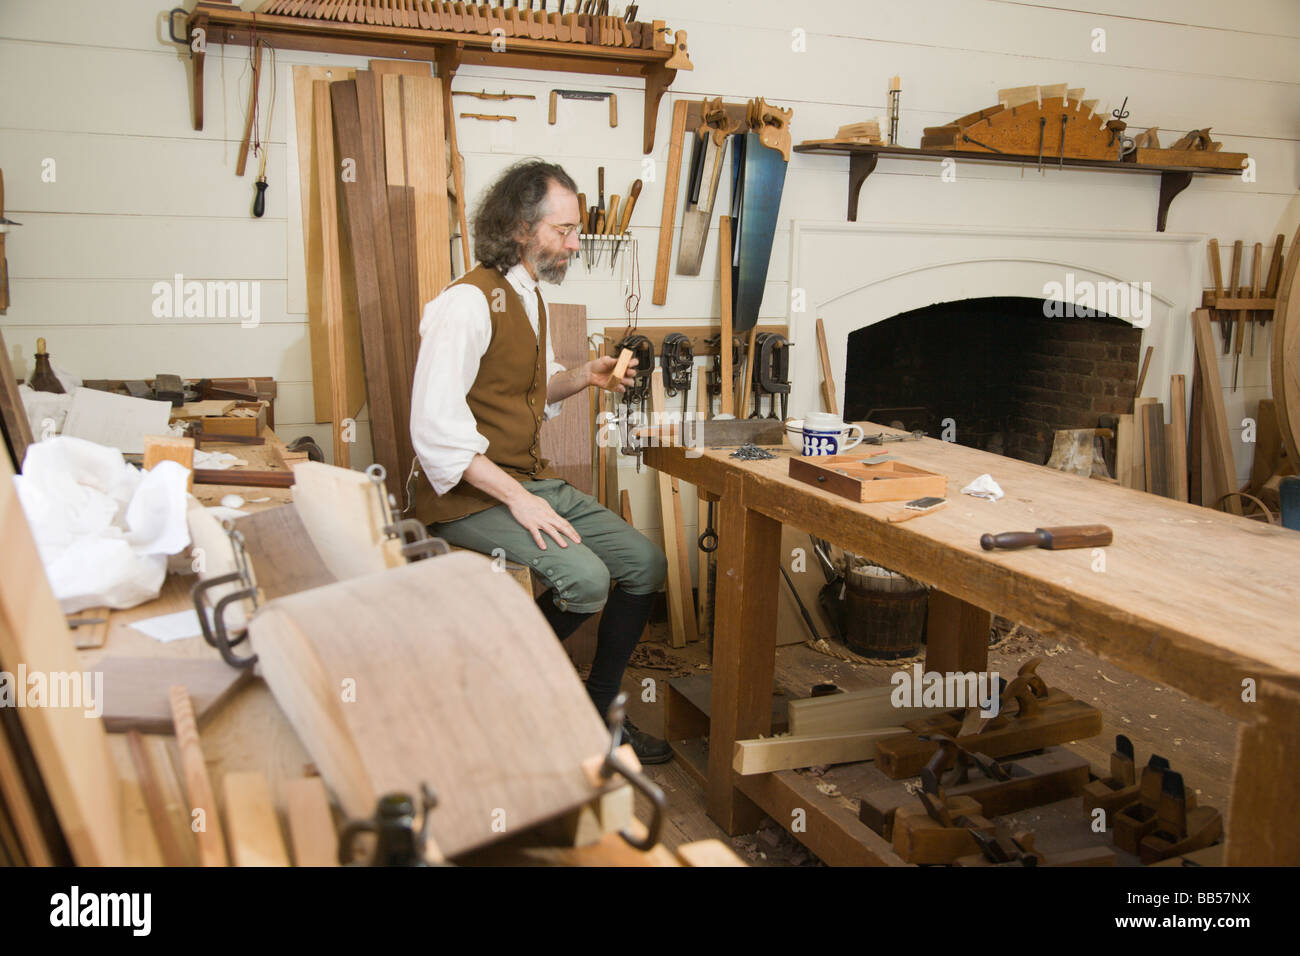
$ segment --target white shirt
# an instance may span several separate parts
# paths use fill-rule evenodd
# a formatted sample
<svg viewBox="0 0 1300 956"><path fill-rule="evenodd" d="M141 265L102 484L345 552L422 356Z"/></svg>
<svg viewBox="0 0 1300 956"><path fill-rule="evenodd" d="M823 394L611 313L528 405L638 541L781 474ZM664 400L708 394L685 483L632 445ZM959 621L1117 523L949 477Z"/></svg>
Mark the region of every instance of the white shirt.
<svg viewBox="0 0 1300 956"><path fill-rule="evenodd" d="M424 308L420 325L421 344L415 372L410 426L413 448L436 494L443 495L458 483L475 455L487 453L489 442L480 432L466 400L491 339L491 322L487 297L476 286L464 283L446 288ZM514 265L504 277L520 298L535 335L538 329L537 283L522 263ZM549 334L546 349L547 380L566 369L555 361ZM561 402L545 405L543 420L555 418L561 411Z"/></svg>

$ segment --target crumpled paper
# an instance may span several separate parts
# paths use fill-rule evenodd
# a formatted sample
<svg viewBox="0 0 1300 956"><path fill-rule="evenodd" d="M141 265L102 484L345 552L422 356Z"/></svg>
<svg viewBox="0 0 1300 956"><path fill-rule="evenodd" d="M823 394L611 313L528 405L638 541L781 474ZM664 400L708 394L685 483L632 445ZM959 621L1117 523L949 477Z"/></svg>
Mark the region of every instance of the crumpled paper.
<svg viewBox="0 0 1300 956"><path fill-rule="evenodd" d="M186 520L188 469L173 461L162 461L147 473L128 465L118 450L84 440L60 436L29 445L21 475L13 477L18 495L41 556L48 580L65 614L92 607L129 608L157 597L166 573L167 556L188 547L190 539Z"/></svg>
<svg viewBox="0 0 1300 956"><path fill-rule="evenodd" d="M1005 496L1004 492L990 474L983 474L962 489L961 493L992 501L996 501Z"/></svg>

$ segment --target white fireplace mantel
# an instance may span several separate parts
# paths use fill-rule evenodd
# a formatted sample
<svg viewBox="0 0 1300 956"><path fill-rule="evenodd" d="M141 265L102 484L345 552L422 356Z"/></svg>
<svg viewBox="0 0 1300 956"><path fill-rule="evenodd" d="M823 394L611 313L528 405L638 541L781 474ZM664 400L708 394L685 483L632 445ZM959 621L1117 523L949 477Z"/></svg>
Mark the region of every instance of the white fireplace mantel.
<svg viewBox="0 0 1300 956"><path fill-rule="evenodd" d="M1150 283L1150 324L1143 330L1142 347L1155 346L1143 393L1168 403L1170 374L1182 373L1191 376L1194 358L1189 313L1200 306L1202 267L1206 254L1205 236L1119 231L1083 231L1074 229L984 228L956 226L792 222L790 339L793 343L791 413L797 417L821 408L816 319L823 318L837 399L843 411L847 338L852 332L908 311L943 302L998 296L1044 298L1049 283L1065 283L1072 272L1076 288L1083 282Z"/></svg>

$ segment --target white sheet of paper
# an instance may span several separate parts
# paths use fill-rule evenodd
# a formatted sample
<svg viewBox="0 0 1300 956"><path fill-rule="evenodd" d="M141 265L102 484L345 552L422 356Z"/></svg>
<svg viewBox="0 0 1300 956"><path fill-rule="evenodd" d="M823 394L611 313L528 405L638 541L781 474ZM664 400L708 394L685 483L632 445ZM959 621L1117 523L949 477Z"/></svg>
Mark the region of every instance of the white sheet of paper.
<svg viewBox="0 0 1300 956"><path fill-rule="evenodd" d="M199 636L202 632L199 619L194 609L188 609L181 612L155 617L133 622L131 626L152 638L164 643Z"/></svg>
<svg viewBox="0 0 1300 956"><path fill-rule="evenodd" d="M171 409L170 402L141 399L87 388L79 388L74 391L62 434L66 436L79 438L116 448L124 454L138 454L144 451L144 437L152 435L167 435Z"/></svg>

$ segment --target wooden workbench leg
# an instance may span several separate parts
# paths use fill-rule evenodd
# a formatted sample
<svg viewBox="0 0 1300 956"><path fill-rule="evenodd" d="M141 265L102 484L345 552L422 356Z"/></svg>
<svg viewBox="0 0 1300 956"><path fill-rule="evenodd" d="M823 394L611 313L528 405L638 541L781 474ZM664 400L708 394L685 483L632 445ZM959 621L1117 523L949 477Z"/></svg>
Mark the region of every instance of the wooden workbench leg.
<svg viewBox="0 0 1300 956"><path fill-rule="evenodd" d="M980 672L987 669L988 643L991 616L989 612L939 590L931 590L929 597L925 670L941 672Z"/></svg>
<svg viewBox="0 0 1300 956"><path fill-rule="evenodd" d="M1265 866L1293 866L1300 862L1300 830L1294 826L1296 769L1300 762L1300 687L1262 679L1257 688L1259 716L1253 723L1242 725L1239 730L1232 788L1227 817L1225 859L1226 865Z"/></svg>
<svg viewBox="0 0 1300 956"><path fill-rule="evenodd" d="M746 508L743 496L744 478L739 474L728 474L720 504L719 536L709 751L708 813L729 835L756 830L762 811L734 787L733 754L735 741L771 733L771 697L774 679L781 526L777 521Z"/></svg>

